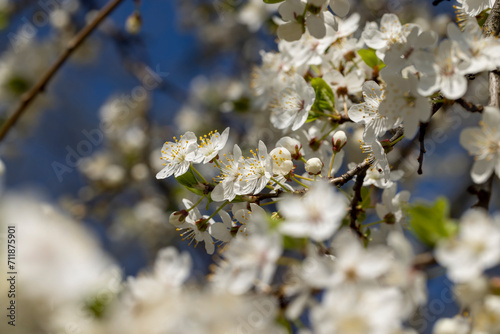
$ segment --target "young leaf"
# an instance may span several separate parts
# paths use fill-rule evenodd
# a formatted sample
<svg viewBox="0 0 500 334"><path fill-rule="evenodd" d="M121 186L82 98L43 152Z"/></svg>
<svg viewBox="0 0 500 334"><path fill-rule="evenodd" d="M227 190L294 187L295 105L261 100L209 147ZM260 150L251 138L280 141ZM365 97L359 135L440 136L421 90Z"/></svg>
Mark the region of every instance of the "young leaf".
<svg viewBox="0 0 500 334"><path fill-rule="evenodd" d="M321 78L313 78L311 81L311 86L314 88L316 95L315 101L311 109L314 111L324 112L322 111L330 111L334 110L335 101L335 97L332 88Z"/></svg>
<svg viewBox="0 0 500 334"><path fill-rule="evenodd" d="M204 195L204 185L198 182L195 175L191 169L190 168L187 172L180 176L175 178L180 184L184 186L190 191L198 195Z"/></svg>
<svg viewBox="0 0 500 334"><path fill-rule="evenodd" d="M358 51L358 53L364 62L372 69L378 66L378 70L380 70L385 67L385 65L383 61L378 58L375 52L375 50L371 49L362 49Z"/></svg>
<svg viewBox="0 0 500 334"><path fill-rule="evenodd" d="M457 232L458 228L457 224L449 218L449 205L446 198L440 197L436 201L432 206L427 204L415 204L409 208L409 215L411 216L410 223L413 233L424 243L432 247L442 238L447 238L453 235Z"/></svg>

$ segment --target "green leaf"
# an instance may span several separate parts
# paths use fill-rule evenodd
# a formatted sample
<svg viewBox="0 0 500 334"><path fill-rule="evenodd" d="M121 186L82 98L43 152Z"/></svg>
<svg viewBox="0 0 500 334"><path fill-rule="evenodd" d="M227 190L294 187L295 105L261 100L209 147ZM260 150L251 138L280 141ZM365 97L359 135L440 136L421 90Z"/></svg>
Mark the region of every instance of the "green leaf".
<svg viewBox="0 0 500 334"><path fill-rule="evenodd" d="M197 185L199 183L194 173L191 169L188 169L188 171L180 176L174 178L182 185L188 187L193 187Z"/></svg>
<svg viewBox="0 0 500 334"><path fill-rule="evenodd" d="M8 13L4 12L5 11L0 11L0 30L4 30L9 24L9 17Z"/></svg>
<svg viewBox="0 0 500 334"><path fill-rule="evenodd" d="M366 209L371 207L371 195L373 188L362 187L361 192L361 199L362 197L361 207L362 209Z"/></svg>
<svg viewBox="0 0 500 334"><path fill-rule="evenodd" d="M311 85L314 89L316 94L315 101L313 105L311 110L321 112L326 111L330 112L334 110L335 101L335 97L332 88L321 78L313 78L311 81ZM312 117L319 117L312 112Z"/></svg>
<svg viewBox="0 0 500 334"><path fill-rule="evenodd" d="M439 240L444 238L448 238L456 234L458 227L457 223L449 218L449 205L447 199L443 197L439 197L433 205L425 204L416 204L411 206L408 211L411 218L410 221L410 225L413 232L422 242L432 247L434 247Z"/></svg>
<svg viewBox="0 0 500 334"><path fill-rule="evenodd" d="M204 195L205 186L202 184L198 182L194 173L191 169L188 169L188 171L182 175L178 177L174 177L180 184L184 186L190 191L198 195Z"/></svg>
<svg viewBox="0 0 500 334"><path fill-rule="evenodd" d="M385 65L384 62L377 57L375 50L371 49L360 49L362 50L358 50L358 53L362 59L369 67L373 69L377 66L379 70L386 66Z"/></svg>
<svg viewBox="0 0 500 334"><path fill-rule="evenodd" d="M303 249L307 246L308 240L307 238L296 238L288 236L283 236L283 245L285 249L294 250L298 250Z"/></svg>
<svg viewBox="0 0 500 334"><path fill-rule="evenodd" d="M272 4L279 3L285 1L283 0L262 0L265 2L263 3Z"/></svg>

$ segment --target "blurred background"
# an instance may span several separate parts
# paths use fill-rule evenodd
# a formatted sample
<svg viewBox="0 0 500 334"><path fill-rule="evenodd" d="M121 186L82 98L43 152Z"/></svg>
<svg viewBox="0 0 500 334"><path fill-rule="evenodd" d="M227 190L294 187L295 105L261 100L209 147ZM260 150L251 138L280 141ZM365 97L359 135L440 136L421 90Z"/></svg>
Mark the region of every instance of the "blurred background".
<svg viewBox="0 0 500 334"><path fill-rule="evenodd" d="M230 145L237 142L246 148L255 147L260 139L272 146L281 135L270 126L268 115L253 104L250 82L252 68L260 62L260 50L276 51L274 14L277 7L263 4L261 0L163 0L139 1L125 0L115 10L67 61L0 146L1 158L5 166L3 193L20 195L20 202L8 202L22 210L22 198L37 198L50 203L87 227L119 265L124 276L132 275L151 264L159 248L172 245L192 253L196 278L203 281L212 260L202 248L189 247L168 222L169 214L180 207L182 197L193 198L173 180L156 180L154 176L161 167L160 148L163 143L189 130L199 135L231 126ZM64 50L68 42L107 2L99 0L0 0L0 120L5 120L19 102L21 97ZM463 127L476 125L480 117L457 109L440 111L433 120L428 131L423 175L417 175L418 140L404 140L390 156L393 167L406 172L399 188L411 190L411 201L424 200L431 201L440 196L449 197L453 217L458 217L476 201L467 190L472 183L469 174L472 161L458 143L458 136ZM365 22L377 20L386 12L396 13L403 22L417 22L424 30L432 29L444 36L447 22L455 20L452 2L446 1L434 7L431 1L389 0L352 0L351 8L361 15L361 29ZM471 84L470 99L482 104L487 100L487 79L478 76ZM447 282L439 270L429 274L430 301L441 293ZM455 305L449 304L438 317L456 314ZM346 171L348 161L361 161L358 155L345 158L341 171ZM497 190L493 194L491 210L498 210L499 202Z"/></svg>

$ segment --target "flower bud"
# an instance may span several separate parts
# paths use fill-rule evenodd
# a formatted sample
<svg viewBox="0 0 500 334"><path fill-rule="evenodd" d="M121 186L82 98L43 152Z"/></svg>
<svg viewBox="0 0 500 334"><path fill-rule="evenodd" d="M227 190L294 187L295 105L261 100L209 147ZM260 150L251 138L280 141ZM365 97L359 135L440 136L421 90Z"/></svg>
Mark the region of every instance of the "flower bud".
<svg viewBox="0 0 500 334"><path fill-rule="evenodd" d="M345 146L347 141L347 137L344 131L338 131L333 135L332 140L333 151L337 153L341 151L341 149Z"/></svg>
<svg viewBox="0 0 500 334"><path fill-rule="evenodd" d="M273 168L273 174L283 175L287 175L293 168L293 163L291 159L291 154L286 148L282 147L277 147L271 151L270 154L272 160Z"/></svg>
<svg viewBox="0 0 500 334"><path fill-rule="evenodd" d="M282 138L276 143L276 146L280 146L286 148L290 153L292 158L296 160L300 159L302 155L302 144L297 140L287 136L286 136Z"/></svg>
<svg viewBox="0 0 500 334"><path fill-rule="evenodd" d="M126 30L131 34L137 34L140 32L142 25L142 19L139 13L139 12L136 11L129 16L126 21Z"/></svg>
<svg viewBox="0 0 500 334"><path fill-rule="evenodd" d="M322 169L324 165L322 161L318 158L310 158L306 163L306 164L305 168L308 173L312 175L316 175L320 174Z"/></svg>
<svg viewBox="0 0 500 334"><path fill-rule="evenodd" d="M186 217L188 216L188 212L186 210L182 210L180 211L176 211L171 214L169 218L169 221L172 225L177 226L182 225L185 221Z"/></svg>

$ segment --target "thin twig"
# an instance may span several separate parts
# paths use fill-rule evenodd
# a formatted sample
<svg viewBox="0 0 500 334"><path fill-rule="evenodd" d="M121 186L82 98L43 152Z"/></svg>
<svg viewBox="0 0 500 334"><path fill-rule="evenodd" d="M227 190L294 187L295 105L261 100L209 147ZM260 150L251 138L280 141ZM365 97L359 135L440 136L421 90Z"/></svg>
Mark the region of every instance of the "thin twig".
<svg viewBox="0 0 500 334"><path fill-rule="evenodd" d="M482 184L478 185L473 185L468 188L468 192L477 196L479 200L471 207L476 208L482 208L488 210L491 197L492 191L493 180L495 176L493 173L488 180Z"/></svg>
<svg viewBox="0 0 500 334"><path fill-rule="evenodd" d="M420 175L423 173L422 166L423 168L424 154L426 153L425 144L425 136L427 128L429 124L428 122L424 123L420 124L419 136L419 140L420 146L419 155L417 159L419 165L417 173Z"/></svg>
<svg viewBox="0 0 500 334"><path fill-rule="evenodd" d="M10 117L6 121L0 130L0 141L2 141L9 131L16 123L29 106L40 93L44 91L45 87L61 67L71 55L97 27L123 0L111 0L106 6L102 8L93 21L82 29L68 44L65 51L40 79L22 98L20 104Z"/></svg>
<svg viewBox="0 0 500 334"><path fill-rule="evenodd" d="M484 107L480 104L478 104L476 105L467 101L462 98L460 98L454 101L459 104L461 106L467 111L474 113L482 113L484 109Z"/></svg>
<svg viewBox="0 0 500 334"><path fill-rule="evenodd" d="M438 6L441 2L446 1L451 1L449 0L434 0L432 3L433 6Z"/></svg>
<svg viewBox="0 0 500 334"><path fill-rule="evenodd" d="M361 190L363 186L364 179L366 175L366 170L362 170L358 175L353 189L354 190L354 194L353 198L351 202L350 211L350 228L362 239L366 238L360 229L360 225L357 222L358 215L361 213L361 209L358 204L362 201Z"/></svg>
<svg viewBox="0 0 500 334"><path fill-rule="evenodd" d="M422 167L423 169L424 154L426 153L425 144L425 137L426 131L430 122L430 120L428 121L420 124L419 132L419 136L418 138L420 145L419 155L417 159L419 165L417 173L420 175L423 173ZM440 102L434 102L432 106L431 118L444 104L442 96L439 96L435 99L439 101Z"/></svg>
<svg viewBox="0 0 500 334"><path fill-rule="evenodd" d="M370 167L370 163L366 161L364 161L356 166L356 167L342 175L338 177L330 179L329 182L337 186L342 186L355 177L353 176L355 176L364 172Z"/></svg>

